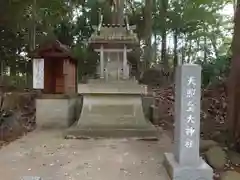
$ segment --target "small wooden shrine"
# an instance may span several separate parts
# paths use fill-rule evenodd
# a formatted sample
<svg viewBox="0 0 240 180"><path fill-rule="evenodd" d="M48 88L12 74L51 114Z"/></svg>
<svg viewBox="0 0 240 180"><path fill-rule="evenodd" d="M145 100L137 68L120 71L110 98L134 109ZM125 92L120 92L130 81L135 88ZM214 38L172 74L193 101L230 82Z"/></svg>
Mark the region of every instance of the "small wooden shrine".
<svg viewBox="0 0 240 180"><path fill-rule="evenodd" d="M42 44L31 53L31 57L33 58L33 89L42 89L43 93L50 94L72 94L77 93L77 61L72 55L68 47L57 40Z"/></svg>

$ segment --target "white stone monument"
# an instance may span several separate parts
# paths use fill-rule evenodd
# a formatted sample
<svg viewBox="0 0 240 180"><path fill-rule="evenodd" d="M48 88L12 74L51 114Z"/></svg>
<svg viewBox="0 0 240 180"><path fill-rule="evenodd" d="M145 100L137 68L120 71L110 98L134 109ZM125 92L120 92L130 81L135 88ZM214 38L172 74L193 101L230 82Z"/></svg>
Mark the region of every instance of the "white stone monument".
<svg viewBox="0 0 240 180"><path fill-rule="evenodd" d="M200 65L188 64L178 66L176 70L175 91L175 116L174 145L174 149L173 153L165 153L165 159L164 164L167 170L169 175L172 180L213 180L213 171L211 167L200 157L199 152L200 130L200 111L201 89L201 69Z"/></svg>
<svg viewBox="0 0 240 180"><path fill-rule="evenodd" d="M33 88L36 89L44 89L44 59L33 59Z"/></svg>

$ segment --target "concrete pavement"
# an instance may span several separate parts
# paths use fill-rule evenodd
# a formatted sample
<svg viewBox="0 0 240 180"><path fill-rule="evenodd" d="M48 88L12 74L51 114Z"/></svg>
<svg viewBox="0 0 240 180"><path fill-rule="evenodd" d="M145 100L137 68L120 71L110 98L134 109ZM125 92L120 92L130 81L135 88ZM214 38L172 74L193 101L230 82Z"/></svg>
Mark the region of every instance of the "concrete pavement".
<svg viewBox="0 0 240 180"><path fill-rule="evenodd" d="M170 150L171 146L171 139L163 132L159 140L160 141L139 141L127 139L115 139L83 140L67 140L62 138L62 131L52 131L54 130L44 131L37 130L3 148L0 151L0 167L1 179L8 180L19 180L24 176L37 176L42 177L43 180L86 180L90 179L95 180L162 180L168 180L165 170L162 165L163 157L163 153Z"/></svg>

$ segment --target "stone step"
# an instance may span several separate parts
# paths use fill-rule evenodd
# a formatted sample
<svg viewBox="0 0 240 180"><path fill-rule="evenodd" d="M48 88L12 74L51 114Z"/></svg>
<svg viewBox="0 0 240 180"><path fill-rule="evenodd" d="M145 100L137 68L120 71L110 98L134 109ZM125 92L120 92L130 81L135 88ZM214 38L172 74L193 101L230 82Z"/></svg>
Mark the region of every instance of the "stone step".
<svg viewBox="0 0 240 180"><path fill-rule="evenodd" d="M162 171L160 180L172 180L169 175L165 168L162 166L161 173ZM177 178L176 180L178 180ZM180 180L181 180L181 179L180 178ZM184 180L185 180L185 179L184 178Z"/></svg>
<svg viewBox="0 0 240 180"><path fill-rule="evenodd" d="M134 95L132 94L140 95L145 93L145 86L137 84L136 82L130 81L126 81L120 82L122 81L110 82L104 82L97 80L93 81L89 82L91 83L83 84L78 84L78 93L81 94L121 94L125 94Z"/></svg>
<svg viewBox="0 0 240 180"><path fill-rule="evenodd" d="M86 128L77 126L73 126L64 132L64 136L68 138L69 137L78 138L76 139L87 138L129 138L151 140L157 140L161 133L161 131L154 128L142 129L138 128L134 129L126 128L127 129L113 128L106 128L101 127L97 128L98 127L92 128Z"/></svg>
<svg viewBox="0 0 240 180"><path fill-rule="evenodd" d="M40 177L36 176L25 176L20 179L21 180L44 180Z"/></svg>

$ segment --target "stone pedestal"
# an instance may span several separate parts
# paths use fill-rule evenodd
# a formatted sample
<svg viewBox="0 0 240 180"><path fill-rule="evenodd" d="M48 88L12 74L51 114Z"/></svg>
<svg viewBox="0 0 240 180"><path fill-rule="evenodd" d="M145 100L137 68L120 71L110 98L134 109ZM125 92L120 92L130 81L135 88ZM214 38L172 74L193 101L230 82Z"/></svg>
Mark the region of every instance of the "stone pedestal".
<svg viewBox="0 0 240 180"><path fill-rule="evenodd" d="M213 180L213 171L211 167L204 161L201 158L198 165L194 166L183 166L177 162L173 154L171 153L165 153L164 165L171 179L172 180Z"/></svg>
<svg viewBox="0 0 240 180"><path fill-rule="evenodd" d="M200 110L201 88L201 67L197 65L189 64L178 66L176 70L175 93L175 112L174 147L173 153L165 153L165 160L164 164L172 180L213 180L213 171L209 165L202 160L199 154L200 127Z"/></svg>
<svg viewBox="0 0 240 180"><path fill-rule="evenodd" d="M92 80L87 84L83 84L79 85L79 91L83 96L83 106L80 118L79 117L78 123L67 131L67 135L89 138L103 137L112 138L124 138L128 137L135 138L144 138L157 139L157 130L145 117L143 112L141 95L144 91L140 85L133 81L114 81L104 82L97 80Z"/></svg>

